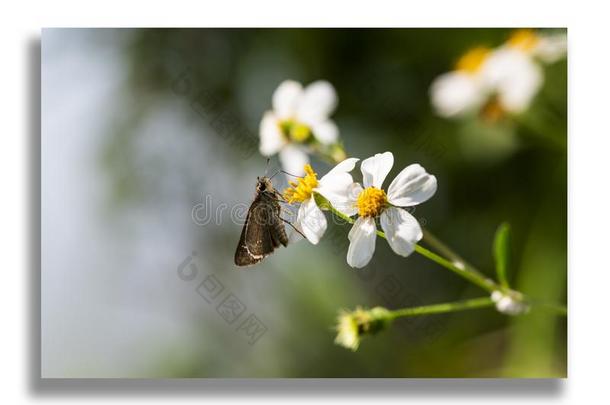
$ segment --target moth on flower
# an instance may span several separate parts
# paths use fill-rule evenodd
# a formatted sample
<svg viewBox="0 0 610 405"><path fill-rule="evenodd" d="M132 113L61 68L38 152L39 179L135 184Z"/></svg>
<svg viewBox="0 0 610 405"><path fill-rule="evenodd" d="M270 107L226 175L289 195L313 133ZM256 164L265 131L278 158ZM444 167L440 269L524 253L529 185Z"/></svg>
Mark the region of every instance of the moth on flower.
<svg viewBox="0 0 610 405"><path fill-rule="evenodd" d="M327 228L327 221L322 211L315 201L315 193L318 193L328 200L333 206L340 206L346 204L345 192L353 182L353 177L348 173L353 170L358 159L354 158L348 158L338 164L319 180L309 163L304 166L305 176L297 181L289 181L290 187L285 190L283 195L287 202L291 204L300 203L296 219L293 225L313 244L317 244Z"/></svg>
<svg viewBox="0 0 610 405"><path fill-rule="evenodd" d="M260 143L259 148L261 155L268 156L278 154L282 166L287 172L300 176L305 174L303 168L309 162L308 153L312 146L317 145L328 147L337 143L339 136L339 131L336 125L329 117L336 108L338 100L334 87L326 81L315 81L304 88L300 83L290 80L286 80L279 85L272 97L272 110L265 112L259 127Z"/></svg>
<svg viewBox="0 0 610 405"><path fill-rule="evenodd" d="M416 244L423 236L421 228L417 220L403 208L417 205L431 198L437 190L437 181L435 176L428 174L420 164L412 164L403 169L390 184L387 194L382 187L384 181L393 166L394 158L392 152L385 152L362 161L361 166L364 184L354 183L342 190L343 194L336 199L342 203L333 204L333 207L348 216L359 215L348 235L350 243L347 255L347 262L351 267L360 268L368 264L372 257L375 249L377 227L375 222L378 220L390 246L395 253L405 257L412 253Z"/></svg>

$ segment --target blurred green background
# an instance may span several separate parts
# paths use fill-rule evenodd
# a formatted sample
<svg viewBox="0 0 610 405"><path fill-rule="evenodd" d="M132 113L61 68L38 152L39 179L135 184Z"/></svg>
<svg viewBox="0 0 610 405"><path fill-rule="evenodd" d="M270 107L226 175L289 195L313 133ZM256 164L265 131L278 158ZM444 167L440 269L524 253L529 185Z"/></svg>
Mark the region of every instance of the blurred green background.
<svg viewBox="0 0 610 405"><path fill-rule="evenodd" d="M43 31L42 52L43 92L43 245L42 314L43 376L195 377L566 377L567 319L537 309L524 316L509 317L490 309L396 321L393 328L364 341L356 354L333 344L335 319L338 309L380 305L390 308L430 304L485 295L483 291L416 254L406 259L394 255L385 241L378 240L374 258L364 270L351 269L345 261L348 228L332 224L318 247L303 241L278 251L258 266L238 271L232 258L242 225L231 219L252 201L256 177L265 172L265 160L257 151L258 124L278 84L288 78L308 83L322 78L333 83L340 98L334 118L349 156L364 158L388 150L395 154L391 178L407 165L417 161L438 178L438 193L413 213L423 225L477 267L493 277L492 238L499 223L509 221L513 231L511 284L535 298L564 303L567 299L567 69L565 60L545 67L545 83L530 109L516 122L449 121L436 116L430 105L428 89L435 77L449 70L462 53L476 45L499 46L512 31L501 29L170 29L106 30L50 29ZM245 308L240 318L229 324L219 312L219 304L232 293ZM253 313L266 330L253 345L239 325ZM210 275L225 288L208 303L198 292L198 286ZM213 217L208 224L193 222L193 209L205 205ZM185 281L177 274L180 264L194 264L194 279ZM318 173L327 172L329 165L313 159ZM282 188L286 180L276 175L276 186Z"/></svg>

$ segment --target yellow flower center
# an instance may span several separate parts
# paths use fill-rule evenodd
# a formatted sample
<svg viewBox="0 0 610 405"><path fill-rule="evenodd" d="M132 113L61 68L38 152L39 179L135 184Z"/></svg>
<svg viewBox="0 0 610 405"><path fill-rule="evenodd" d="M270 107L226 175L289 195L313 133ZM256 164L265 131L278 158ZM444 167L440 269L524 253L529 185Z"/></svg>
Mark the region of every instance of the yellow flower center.
<svg viewBox="0 0 610 405"><path fill-rule="evenodd" d="M521 29L514 32L507 41L507 46L526 52L532 51L539 42L539 38L535 31L531 29Z"/></svg>
<svg viewBox="0 0 610 405"><path fill-rule="evenodd" d="M305 164L305 169L306 175L297 182L289 181L290 187L286 188L283 194L285 199L291 204L298 202L303 202L312 197L313 191L318 185L317 175L309 164Z"/></svg>
<svg viewBox="0 0 610 405"><path fill-rule="evenodd" d="M289 139L295 142L302 143L308 140L311 134L311 129L306 125L298 122L292 119L288 119L280 122L280 128L283 134Z"/></svg>
<svg viewBox="0 0 610 405"><path fill-rule="evenodd" d="M368 187L359 194L356 205L357 205L359 216L364 217L376 217L381 213L388 203L387 196L384 190L373 187Z"/></svg>
<svg viewBox="0 0 610 405"><path fill-rule="evenodd" d="M455 66L456 70L462 71L466 73L473 74L477 72L480 68L490 53L492 49L486 47L477 47L470 50L460 57Z"/></svg>

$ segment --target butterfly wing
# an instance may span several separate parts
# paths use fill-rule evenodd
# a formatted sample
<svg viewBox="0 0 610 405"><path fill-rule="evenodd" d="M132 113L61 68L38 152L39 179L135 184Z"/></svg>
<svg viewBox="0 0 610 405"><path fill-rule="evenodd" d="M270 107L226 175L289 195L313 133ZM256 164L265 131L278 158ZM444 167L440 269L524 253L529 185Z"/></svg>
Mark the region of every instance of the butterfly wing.
<svg viewBox="0 0 610 405"><path fill-rule="evenodd" d="M288 241L283 224L279 216L280 207L275 199L262 193L255 199L250 208L243 228L235 255L235 264L239 266L245 266L255 264L259 262L265 257L273 252L280 244L286 246Z"/></svg>
<svg viewBox="0 0 610 405"><path fill-rule="evenodd" d="M280 213L281 209L279 203L272 197L267 197L272 200L269 202L272 207L273 214L270 218L269 224L266 230L269 232L274 249L279 247L280 245L287 246L288 242L288 238L285 229L284 223L280 217Z"/></svg>

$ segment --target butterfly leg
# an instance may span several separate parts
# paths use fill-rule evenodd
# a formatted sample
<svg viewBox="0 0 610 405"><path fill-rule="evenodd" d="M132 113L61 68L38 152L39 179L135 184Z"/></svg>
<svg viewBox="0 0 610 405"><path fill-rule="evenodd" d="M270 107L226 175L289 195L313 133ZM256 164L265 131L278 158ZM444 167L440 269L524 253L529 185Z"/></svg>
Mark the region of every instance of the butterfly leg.
<svg viewBox="0 0 610 405"><path fill-rule="evenodd" d="M280 217L281 220L292 227L294 230L306 239L308 238L298 229L289 221L285 219Z"/></svg>

